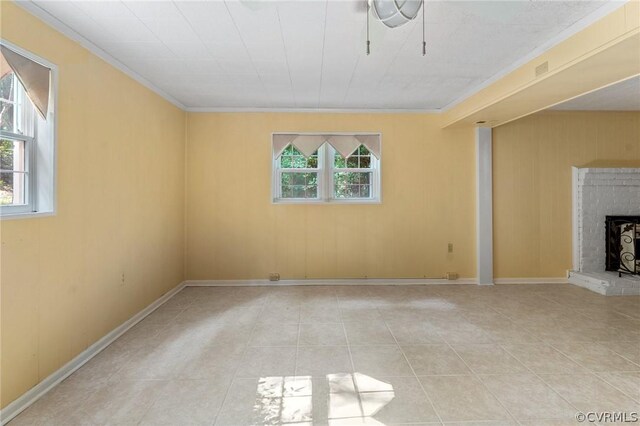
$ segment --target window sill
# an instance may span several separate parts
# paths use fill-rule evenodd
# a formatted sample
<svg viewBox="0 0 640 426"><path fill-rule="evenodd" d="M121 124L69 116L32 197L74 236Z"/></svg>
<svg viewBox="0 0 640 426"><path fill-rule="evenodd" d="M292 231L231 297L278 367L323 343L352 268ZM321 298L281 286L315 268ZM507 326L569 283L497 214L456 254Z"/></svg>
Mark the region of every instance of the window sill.
<svg viewBox="0 0 640 426"><path fill-rule="evenodd" d="M272 204L277 205L369 205L382 204L382 201L379 199L369 199L365 200L272 200Z"/></svg>
<svg viewBox="0 0 640 426"><path fill-rule="evenodd" d="M32 212L16 213L0 213L0 220L4 221L5 220L12 220L23 219L36 218L47 217L56 215L56 211L44 211L42 212Z"/></svg>

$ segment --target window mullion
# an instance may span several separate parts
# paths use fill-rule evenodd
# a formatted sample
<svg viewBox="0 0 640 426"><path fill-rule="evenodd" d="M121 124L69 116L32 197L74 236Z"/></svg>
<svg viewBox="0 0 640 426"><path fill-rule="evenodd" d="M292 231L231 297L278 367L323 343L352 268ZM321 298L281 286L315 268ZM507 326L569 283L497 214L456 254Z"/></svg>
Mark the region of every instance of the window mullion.
<svg viewBox="0 0 640 426"><path fill-rule="evenodd" d="M326 154L325 165L325 176L324 180L326 188L326 191L324 195L324 201L331 201L334 197L333 190L333 170L335 154L333 147L325 145Z"/></svg>
<svg viewBox="0 0 640 426"><path fill-rule="evenodd" d="M12 77L12 81L14 100L13 120L12 127L14 130L18 130L18 123L19 117L21 110L18 100L18 85L19 83L15 72Z"/></svg>
<svg viewBox="0 0 640 426"><path fill-rule="evenodd" d="M319 161L319 166L320 170L318 178L319 184L320 185L319 192L319 199L326 202L327 192L327 183L326 179L327 167L327 156L328 158L327 148L326 144L319 149L319 153L321 156L321 161Z"/></svg>

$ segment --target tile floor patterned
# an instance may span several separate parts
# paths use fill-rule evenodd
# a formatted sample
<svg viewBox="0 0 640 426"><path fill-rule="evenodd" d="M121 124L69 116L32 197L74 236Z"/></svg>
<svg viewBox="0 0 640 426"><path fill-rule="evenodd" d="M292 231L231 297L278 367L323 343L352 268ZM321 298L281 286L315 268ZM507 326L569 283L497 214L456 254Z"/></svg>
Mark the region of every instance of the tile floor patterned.
<svg viewBox="0 0 640 426"><path fill-rule="evenodd" d="M31 425L305 425L428 425L574 425L577 411L640 411L640 297L604 297L570 285L501 285L490 287L451 285L443 286L187 287L9 423L10 426Z"/></svg>

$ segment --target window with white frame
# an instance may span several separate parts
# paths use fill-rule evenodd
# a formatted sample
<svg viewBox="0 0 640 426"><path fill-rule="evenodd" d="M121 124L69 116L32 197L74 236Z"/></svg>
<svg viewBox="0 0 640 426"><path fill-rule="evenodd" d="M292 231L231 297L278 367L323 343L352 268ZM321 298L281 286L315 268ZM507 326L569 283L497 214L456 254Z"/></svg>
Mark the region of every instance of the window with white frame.
<svg viewBox="0 0 640 426"><path fill-rule="evenodd" d="M24 210L28 210L33 190L29 187L33 180L29 175L33 166L32 155L34 151L33 146L35 140L34 107L26 97L24 89L13 72L9 72L0 79L0 128L1 132L0 147L0 205L7 206L25 207Z"/></svg>
<svg viewBox="0 0 640 426"><path fill-rule="evenodd" d="M51 66L43 65L40 59L14 46L9 46L3 40L0 45L0 213L3 218L38 213L49 213L53 211L54 191L53 179L54 165L53 109L51 83Z"/></svg>
<svg viewBox="0 0 640 426"><path fill-rule="evenodd" d="M376 177L377 165L377 160L364 145L360 145L353 154L346 158L334 150L333 161L332 179L333 195L336 199L376 199L377 181Z"/></svg>
<svg viewBox="0 0 640 426"><path fill-rule="evenodd" d="M380 180L380 135L309 135L300 135L282 134L273 136L273 201L277 203L377 203L381 201Z"/></svg>
<svg viewBox="0 0 640 426"><path fill-rule="evenodd" d="M320 164L324 159L324 152L321 150L317 150L307 158L297 149L293 145L289 145L283 152L277 162L277 182L279 182L277 196L278 199L317 200L321 192L322 169Z"/></svg>

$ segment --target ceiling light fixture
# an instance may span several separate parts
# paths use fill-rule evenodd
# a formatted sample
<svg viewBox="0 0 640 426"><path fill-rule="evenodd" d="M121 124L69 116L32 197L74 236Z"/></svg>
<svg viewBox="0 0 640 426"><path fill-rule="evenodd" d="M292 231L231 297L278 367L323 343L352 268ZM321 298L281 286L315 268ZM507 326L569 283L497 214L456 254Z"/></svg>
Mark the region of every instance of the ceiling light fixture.
<svg viewBox="0 0 640 426"><path fill-rule="evenodd" d="M422 55L426 55L425 15L425 0L365 0L367 3L367 13L366 30L367 34L366 49L366 54L370 55L369 18L370 9L372 8L376 18L389 28L396 28L413 20L417 17L420 10L422 7L422 14L423 24L422 33L423 37L422 44Z"/></svg>
<svg viewBox="0 0 640 426"><path fill-rule="evenodd" d="M390 28L395 28L405 24L416 18L423 2L422 0L371 0L372 7L377 18L386 26Z"/></svg>

